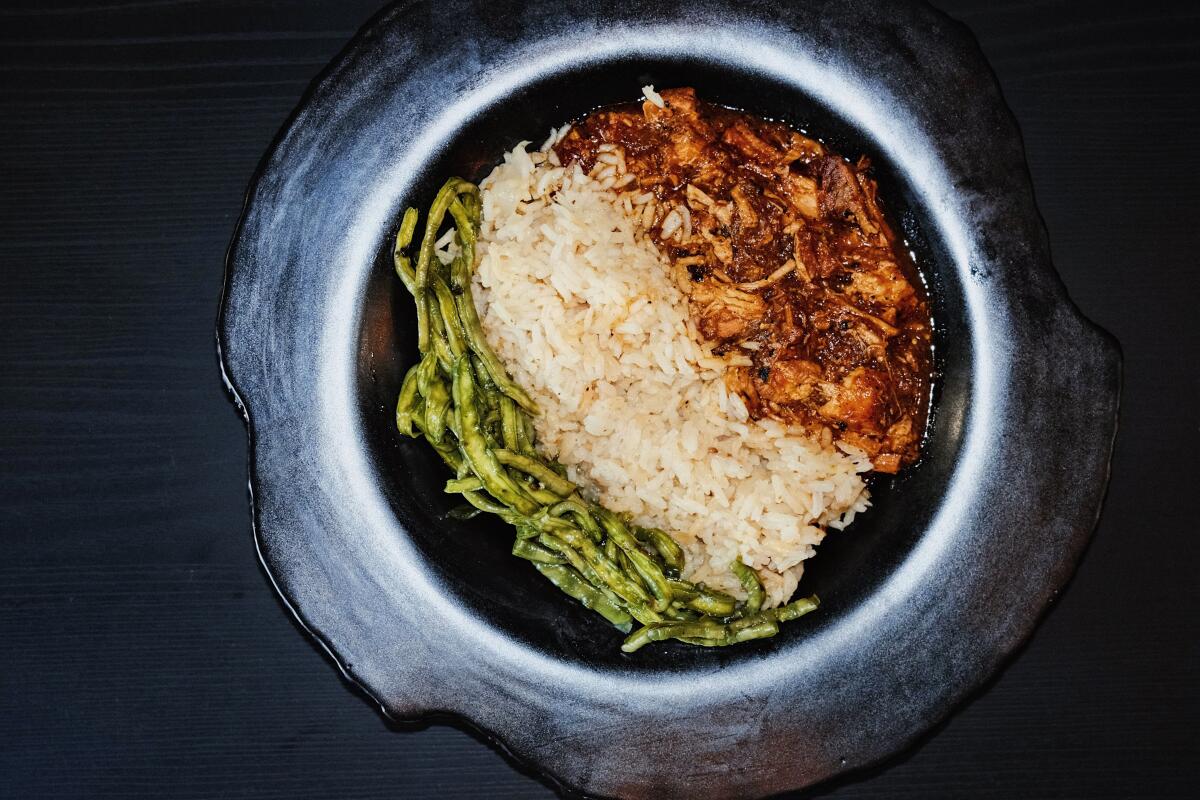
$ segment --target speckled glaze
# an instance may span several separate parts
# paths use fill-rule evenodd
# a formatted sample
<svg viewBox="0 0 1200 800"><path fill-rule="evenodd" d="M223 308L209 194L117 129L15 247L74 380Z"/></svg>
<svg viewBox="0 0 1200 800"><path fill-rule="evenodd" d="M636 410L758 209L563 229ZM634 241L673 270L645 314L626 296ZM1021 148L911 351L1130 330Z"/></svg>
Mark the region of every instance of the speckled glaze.
<svg viewBox="0 0 1200 800"><path fill-rule="evenodd" d="M962 26L924 6L887 2L574 2L537 0L519 3L404 3L379 14L316 82L260 166L230 253L218 335L226 381L248 419L256 536L263 562L289 607L343 668L393 718L458 715L561 785L602 796L671 798L748 797L801 787L893 754L940 720L1025 639L1074 568L1100 512L1117 418L1121 358L1115 341L1079 315L1053 270L1014 122L974 41ZM437 185L451 173L478 180L519 139L542 140L550 127L605 103L636 99L642 84L696 86L701 97L794 123L848 155L868 154L876 165L882 196L926 273L934 306L939 377L925 459L901 476L874 484L875 508L843 533L830 535L801 585L825 600L819 612L789 625L775 639L714 651L669 644L622 656L617 632L558 593L509 551L512 532L493 520L447 520L443 470L423 444L400 439L391 425L394 398L415 350L411 303L392 274L388 244L403 206L427 206Z"/></svg>

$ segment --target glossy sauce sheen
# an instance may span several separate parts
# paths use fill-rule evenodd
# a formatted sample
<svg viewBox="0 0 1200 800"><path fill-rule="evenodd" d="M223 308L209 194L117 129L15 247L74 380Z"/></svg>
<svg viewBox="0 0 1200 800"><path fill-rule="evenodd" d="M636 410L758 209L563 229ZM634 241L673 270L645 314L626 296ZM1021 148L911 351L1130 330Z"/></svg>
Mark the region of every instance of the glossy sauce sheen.
<svg viewBox="0 0 1200 800"><path fill-rule="evenodd" d="M690 87L661 91L665 108L648 101L598 110L576 123L554 149L564 165L577 159L585 171L592 169L606 144L619 146L635 182L622 191L651 192L658 202L649 233L671 261L677 282L689 295L691 315L699 332L738 365L727 370L727 386L742 396L753 418L770 416L865 449L879 472L895 472L918 458L927 415L933 361L930 311L917 271L882 215L866 158L853 164L788 126L698 101Z"/></svg>

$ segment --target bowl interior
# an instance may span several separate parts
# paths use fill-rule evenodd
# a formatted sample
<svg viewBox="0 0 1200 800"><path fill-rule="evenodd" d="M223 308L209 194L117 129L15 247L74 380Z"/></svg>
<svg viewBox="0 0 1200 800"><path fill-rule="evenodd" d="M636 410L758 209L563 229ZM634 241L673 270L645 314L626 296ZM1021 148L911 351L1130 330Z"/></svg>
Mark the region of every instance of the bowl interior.
<svg viewBox="0 0 1200 800"><path fill-rule="evenodd" d="M423 441L405 439L395 431L392 411L404 373L415 360L415 324L411 300L392 271L391 242L398 219L379 233L378 257L362 298L356 385L359 421L380 486L430 568L459 602L506 634L556 657L599 667L644 670L705 668L734 659L755 658L802 645L806 637L842 620L902 563L942 501L958 453L970 388L971 355L961 280L925 211L915 202L914 177L899 173L883 158L872 134L835 109L819 104L798 88L774 77L699 60L636 60L583 64L552 74L543 74L492 105L476 109L471 121L426 160L412 195L395 199L398 209L414 204L423 214L441 183L452 174L480 181L516 142L529 139L536 148L552 128L602 105L638 99L640 86L695 86L700 98L790 123L850 158L866 153L873 162L886 212L906 239L927 284L935 321L936 377L933 408L923 460L899 476L872 479L873 507L844 532L832 531L807 566L799 592L820 594L823 604L817 613L784 627L776 638L715 651L672 643L644 649L631 658L619 652L620 633L548 584L528 563L509 554L514 532L506 524L487 516L460 522L445 516L458 501L441 490L449 473Z"/></svg>

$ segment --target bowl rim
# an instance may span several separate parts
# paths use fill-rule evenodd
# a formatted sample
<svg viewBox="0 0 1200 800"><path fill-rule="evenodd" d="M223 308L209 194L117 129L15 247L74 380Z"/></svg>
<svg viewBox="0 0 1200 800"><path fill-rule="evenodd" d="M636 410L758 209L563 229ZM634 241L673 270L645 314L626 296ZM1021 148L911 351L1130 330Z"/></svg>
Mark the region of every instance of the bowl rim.
<svg viewBox="0 0 1200 800"><path fill-rule="evenodd" d="M279 179L286 162L284 150L312 107L330 101L362 67L360 57L386 37L410 35L398 30L400 16L430 5L422 0L409 0L387 7L370 20L331 63L313 81L259 163L246 192L241 215L226 254L226 271L217 326L217 346L224 384L248 427L252 520L256 551L270 582L298 623L320 644L346 679L375 701L386 717L401 720L456 717L560 787L608 794L622 788L589 779L580 768L591 767L560 751L548 757L544 743L530 740L515 729L523 718L482 720L452 704L441 706L428 700L432 686L426 685L424 698L398 698L394 687L380 687L375 674L351 662L351 655L339 644L337 632L309 618L304 611L307 601L272 538L277 519L272 509L263 520L264 502L272 491L260 462L264 439L278 434L257 429L252 407L264 405L260 386L248 386L254 359L262 350L261 323L246 316L247 300L258 264L250 254L257 230L253 215L272 211L262 187ZM1076 373L1092 370L1093 376L1074 374L1072 385L1094 389L1097 399L1088 419L1100 423L1089 442L1094 451L1088 466L1089 481L1072 522L1069 546L1056 555L1042 594L1029 608L1015 629L971 679L926 708L925 716L904 735L892 735L887 745L865 758L848 758L801 773L787 772L784 783L745 779L743 775L728 773L718 788L726 792L731 786L755 792L798 788L849 770L875 765L915 741L986 681L1031 635L1053 599L1070 578L1100 514L1117 425L1121 375L1120 346L1112 336L1086 319L1070 300L1051 263L1044 225L1033 204L1031 184L1018 131L976 43L964 27L928 7L914 5L903 12L905 26L927 36L932 25L949 43L943 56L985 83L999 109L1000 134L1020 155L1019 172L1008 188L1020 194L1017 210L1034 218L1038 237L1032 244L1029 265L1035 269L1038 291L1053 301L1053 326L1071 335L1080 363ZM861 14L886 8L871 0L852 0L842 5L847 13ZM769 4L752 4L742 18L769 25L778 21L762 17ZM719 0L701 0L698 9L726 12L732 4ZM984 268L971 274L983 281L995 279L1001 271ZM678 794L679 786L658 787L668 795ZM894 33L896 26L882 23L878 31ZM405 678L419 677L410 664ZM547 0L535 0L525 6L544 6ZM249 338L255 339L250 348L243 347ZM629 4L636 10L642 0Z"/></svg>

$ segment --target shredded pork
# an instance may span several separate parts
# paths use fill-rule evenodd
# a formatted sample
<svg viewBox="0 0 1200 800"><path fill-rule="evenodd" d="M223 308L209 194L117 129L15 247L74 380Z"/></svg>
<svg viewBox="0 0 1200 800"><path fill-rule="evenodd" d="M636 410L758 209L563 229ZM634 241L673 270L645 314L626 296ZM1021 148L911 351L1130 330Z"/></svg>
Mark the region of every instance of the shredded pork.
<svg viewBox="0 0 1200 800"><path fill-rule="evenodd" d="M727 386L742 397L753 418L767 417L823 431L868 453L877 472L895 472L918 458L928 401L932 363L930 312L915 271L880 210L868 160L851 163L788 126L698 101L692 88L662 90L640 105L599 110L576 124L554 148L560 162L579 161L585 171L618 152L637 190L655 196L646 220L657 244L668 256L686 293L696 329L722 352L743 355L727 373Z"/></svg>

